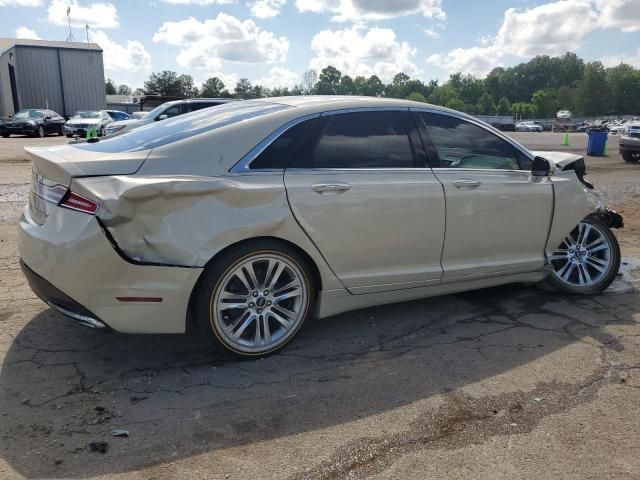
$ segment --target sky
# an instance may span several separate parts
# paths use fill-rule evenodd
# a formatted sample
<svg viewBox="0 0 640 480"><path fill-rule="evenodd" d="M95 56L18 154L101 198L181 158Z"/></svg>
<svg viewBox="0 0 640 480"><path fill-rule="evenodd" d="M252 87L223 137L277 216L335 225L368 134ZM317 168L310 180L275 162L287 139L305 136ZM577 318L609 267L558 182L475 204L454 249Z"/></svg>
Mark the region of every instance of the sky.
<svg viewBox="0 0 640 480"><path fill-rule="evenodd" d="M483 76L496 66L512 66L540 54L559 55L571 50L587 61L599 60L609 67L624 61L640 69L640 0L560 0L556 1L508 0L126 0L109 2L85 0L0 0L0 36L64 41L68 35L66 8L71 7L72 33L76 40L85 41L87 23L91 40L104 49L105 75L117 82L140 88L151 72L171 70L192 75L197 86L211 76L219 76L231 91L239 78L245 77L266 87L291 86L301 82L304 70L332 65L348 75L377 75L387 83L401 70L414 78L445 80L450 73L460 72Z"/></svg>

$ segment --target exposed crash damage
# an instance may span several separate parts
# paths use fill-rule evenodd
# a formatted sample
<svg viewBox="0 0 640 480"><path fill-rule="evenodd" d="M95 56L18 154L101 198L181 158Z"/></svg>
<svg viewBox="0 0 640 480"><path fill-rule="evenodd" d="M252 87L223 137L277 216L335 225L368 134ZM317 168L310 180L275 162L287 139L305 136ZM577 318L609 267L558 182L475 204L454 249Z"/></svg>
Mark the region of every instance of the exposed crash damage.
<svg viewBox="0 0 640 480"><path fill-rule="evenodd" d="M197 112L93 143L78 143L52 149L31 149L34 167L30 202L21 218L20 251L27 273L48 282L77 305L76 318L87 316L119 332L184 332L189 312L206 337L232 351L245 355L261 355L279 349L292 338L309 315L327 316L358 308L517 282L534 283L551 278L555 292L593 294L608 288L620 265L620 250L610 229L622 226L622 217L609 210L586 180L583 157L552 152L533 153L486 125L457 112L396 100L313 97L239 102Z"/></svg>

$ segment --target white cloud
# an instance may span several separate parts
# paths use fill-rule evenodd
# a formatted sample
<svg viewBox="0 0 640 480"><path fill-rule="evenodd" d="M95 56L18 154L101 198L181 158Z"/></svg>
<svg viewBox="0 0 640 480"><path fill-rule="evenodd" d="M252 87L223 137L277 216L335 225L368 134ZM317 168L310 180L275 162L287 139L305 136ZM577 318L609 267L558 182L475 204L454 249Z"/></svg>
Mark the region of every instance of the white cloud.
<svg viewBox="0 0 640 480"><path fill-rule="evenodd" d="M242 21L228 14L219 13L217 17L202 22L192 17L178 22L166 21L153 36L153 42L161 42L182 47L177 57L177 63L184 68L189 68L215 70L219 69L223 60L242 63L277 63L285 61L289 47L289 40L285 37L277 37L271 32L263 30L251 20Z"/></svg>
<svg viewBox="0 0 640 480"><path fill-rule="evenodd" d="M187 5L191 4L205 6L216 4L222 5L234 3L234 0L162 0L163 2L172 4L181 5Z"/></svg>
<svg viewBox="0 0 640 480"><path fill-rule="evenodd" d="M225 87L229 92L233 92L236 84L239 80L240 76L234 73L225 73L218 71L208 75L207 79L212 77L216 77L220 79L223 83Z"/></svg>
<svg viewBox="0 0 640 480"><path fill-rule="evenodd" d="M88 6L80 4L77 0L52 0L48 10L48 21L56 25L68 26L67 12L67 8L71 7L70 13L72 27L84 28L86 24L94 28L115 28L119 26L118 16L116 7L110 3L93 3Z"/></svg>
<svg viewBox="0 0 640 480"><path fill-rule="evenodd" d="M525 58L543 54L552 55L560 55L568 51L574 51L580 48L585 37L595 30L601 28L616 28L624 32L640 31L640 0L564 0L544 4L528 9L520 9L510 8L505 11L503 21L495 37L482 37L481 45L468 48L457 48L445 53L435 54L427 58L427 63L434 65L449 73L460 71L477 75L484 75L509 55ZM606 57L609 63L625 56L614 56ZM624 58L634 61L636 57L628 56Z"/></svg>
<svg viewBox="0 0 640 480"><path fill-rule="evenodd" d="M333 15L332 20L340 22L349 21L359 22L371 20L384 20L408 15L421 14L427 18L443 21L447 18L443 9L441 0L397 0L393 1L385 0L296 0L296 6L300 12L308 12L321 13L328 12Z"/></svg>
<svg viewBox="0 0 640 480"><path fill-rule="evenodd" d="M43 4L43 0L0 0L0 6L10 6L31 7L37 7Z"/></svg>
<svg viewBox="0 0 640 480"><path fill-rule="evenodd" d="M325 30L319 32L312 38L311 47L315 55L310 63L310 67L319 70L329 65L334 66L344 73L354 76L360 75L367 76L375 74L385 81L391 80L393 76L399 72L404 72L413 77L418 71L411 59L417 50L405 42L399 42L393 30L386 28L371 28L365 31L362 27L352 27L337 31Z"/></svg>
<svg viewBox="0 0 640 480"><path fill-rule="evenodd" d="M617 28L625 32L636 32L640 31L640 0L595 0L596 6L599 10L599 23L604 28Z"/></svg>
<svg viewBox="0 0 640 480"><path fill-rule="evenodd" d="M24 26L21 26L16 29L16 38L21 39L29 39L40 40L40 38L35 31L28 28Z"/></svg>
<svg viewBox="0 0 640 480"><path fill-rule="evenodd" d="M501 51L524 57L540 54L558 55L579 48L585 36L597 27L597 16L590 2L582 0L569 0L545 4L526 10L518 10L510 7L505 13L502 25L498 32L495 43L496 47Z"/></svg>
<svg viewBox="0 0 640 480"><path fill-rule="evenodd" d="M147 72L151 71L151 57L141 42L133 40L127 41L126 45L120 44L110 39L106 33L100 30L91 33L91 41L97 43L103 50L103 57L105 70L114 72L129 71Z"/></svg>
<svg viewBox="0 0 640 480"><path fill-rule="evenodd" d="M484 76L495 67L500 66L499 59L502 55L497 53L494 47L474 47L470 48L457 48L450 51L445 54L435 54L428 57L427 62L449 73L460 72L469 73L478 76Z"/></svg>
<svg viewBox="0 0 640 480"><path fill-rule="evenodd" d="M285 68L279 67L273 67L270 71L268 76L255 81L255 84L268 88L281 87L293 87L299 78L298 74Z"/></svg>
<svg viewBox="0 0 640 480"><path fill-rule="evenodd" d="M251 13L255 17L263 19L275 17L279 14L281 9L287 1L285 0L255 0L248 3Z"/></svg>
<svg viewBox="0 0 640 480"><path fill-rule="evenodd" d="M636 68L640 68L640 48L639 46L635 53L636 54L617 54L606 56L602 58L602 62L605 67L614 67L620 64L620 63L624 63L635 67Z"/></svg>

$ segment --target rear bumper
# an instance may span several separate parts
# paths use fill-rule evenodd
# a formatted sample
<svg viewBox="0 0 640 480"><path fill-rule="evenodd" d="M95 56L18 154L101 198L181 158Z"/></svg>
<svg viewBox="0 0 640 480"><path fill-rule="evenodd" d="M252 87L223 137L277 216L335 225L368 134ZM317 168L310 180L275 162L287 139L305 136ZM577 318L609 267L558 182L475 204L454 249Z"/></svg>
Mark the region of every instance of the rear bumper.
<svg viewBox="0 0 640 480"><path fill-rule="evenodd" d="M126 333L181 333L185 331L187 311L190 295L202 270L198 268L187 268L134 264L119 255L108 240L94 216L58 207L49 210L47 219L43 225L39 225L30 218L30 211L27 205L20 221L18 239L21 260L28 268L25 273L34 292L52 307L81 322L90 323L94 320L116 331ZM136 298L161 298L161 301L130 300Z"/></svg>
<svg viewBox="0 0 640 480"><path fill-rule="evenodd" d="M45 279L37 274L26 265L21 258L20 265L22 270L33 292L53 309L85 326L100 329L106 329L109 327L105 323L98 319L94 314L57 288Z"/></svg>

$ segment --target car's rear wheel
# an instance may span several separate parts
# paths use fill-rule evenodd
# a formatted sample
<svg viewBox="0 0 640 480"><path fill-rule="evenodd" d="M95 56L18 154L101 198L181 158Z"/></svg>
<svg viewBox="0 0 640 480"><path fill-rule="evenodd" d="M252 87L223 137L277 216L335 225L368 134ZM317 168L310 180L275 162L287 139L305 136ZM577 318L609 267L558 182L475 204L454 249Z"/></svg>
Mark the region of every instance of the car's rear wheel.
<svg viewBox="0 0 640 480"><path fill-rule="evenodd" d="M35 136L41 138L42 138L45 136L45 132L43 126L39 126L35 133Z"/></svg>
<svg viewBox="0 0 640 480"><path fill-rule="evenodd" d="M632 163L638 162L640 159L640 154L635 154L632 152L623 152L622 155L623 159L627 162Z"/></svg>
<svg viewBox="0 0 640 480"><path fill-rule="evenodd" d="M249 356L264 355L280 349L293 338L311 312L314 296L314 281L306 261L301 254L284 243L268 240L260 240L255 242L240 245L232 249L206 268L197 288L194 307L195 319L201 330L214 344L241 355Z"/></svg>
<svg viewBox="0 0 640 480"><path fill-rule="evenodd" d="M10 134L9 133L6 133L2 134L2 137L5 138L9 138L10 136Z"/></svg>
<svg viewBox="0 0 640 480"><path fill-rule="evenodd" d="M552 273L545 279L544 284L547 288L560 293L581 294L593 294L602 292L613 282L619 270L621 258L619 245L615 236L609 227L600 220L592 216L582 220L565 239L550 258Z"/></svg>
<svg viewBox="0 0 640 480"><path fill-rule="evenodd" d="M64 136L65 134L63 125L60 125L58 129L58 132L57 132L59 136Z"/></svg>

